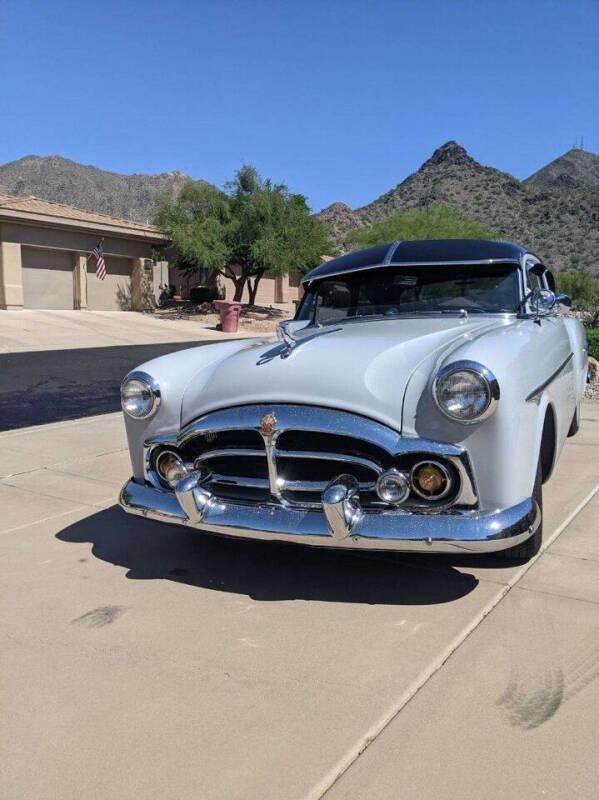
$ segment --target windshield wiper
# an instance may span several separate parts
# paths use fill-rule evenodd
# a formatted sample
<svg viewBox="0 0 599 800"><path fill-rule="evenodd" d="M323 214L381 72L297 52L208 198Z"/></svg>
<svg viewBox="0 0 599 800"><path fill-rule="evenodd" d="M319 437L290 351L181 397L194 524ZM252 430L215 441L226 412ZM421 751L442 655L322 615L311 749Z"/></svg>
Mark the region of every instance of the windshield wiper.
<svg viewBox="0 0 599 800"><path fill-rule="evenodd" d="M382 314L358 314L356 315L346 316L329 320L321 321L322 325L337 324L343 322L350 322L355 320L374 319L379 319L386 318L386 315Z"/></svg>

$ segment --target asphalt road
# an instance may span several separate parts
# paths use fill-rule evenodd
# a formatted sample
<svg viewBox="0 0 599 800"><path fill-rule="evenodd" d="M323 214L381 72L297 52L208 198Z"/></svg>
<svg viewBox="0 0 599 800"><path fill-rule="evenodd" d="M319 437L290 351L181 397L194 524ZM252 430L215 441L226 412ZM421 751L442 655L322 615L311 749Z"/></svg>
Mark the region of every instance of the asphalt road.
<svg viewBox="0 0 599 800"><path fill-rule="evenodd" d="M149 359L182 349L214 343L193 341L188 342L15 353L0 355L0 431L117 411L120 407L119 388L121 380L128 371Z"/></svg>

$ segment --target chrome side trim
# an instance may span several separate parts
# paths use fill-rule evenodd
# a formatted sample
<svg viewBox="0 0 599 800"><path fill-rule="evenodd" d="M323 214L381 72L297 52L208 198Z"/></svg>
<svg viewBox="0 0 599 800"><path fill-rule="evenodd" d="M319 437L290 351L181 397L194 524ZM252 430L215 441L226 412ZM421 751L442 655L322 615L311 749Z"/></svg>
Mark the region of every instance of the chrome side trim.
<svg viewBox="0 0 599 800"><path fill-rule="evenodd" d="M538 386L530 393L526 396L525 401L528 402L533 402L537 401L542 393L559 375L564 369L573 357L572 351L563 362L555 371L551 376Z"/></svg>
<svg viewBox="0 0 599 800"><path fill-rule="evenodd" d="M535 501L529 498L511 508L483 512L452 509L434 516L423 515L396 508L388 511L365 513L353 523L349 537L339 539L332 537L323 511L298 510L282 507L205 502L205 493L198 492L192 474L177 486L178 494L185 495L185 512L175 494L142 485L130 479L120 492L119 504L128 513L160 521L184 525L212 533L244 538L282 541L321 546L421 552L490 552L505 549L522 543L536 531L540 521L540 511ZM189 479L190 485L181 486ZM197 506L196 513L190 500Z"/></svg>

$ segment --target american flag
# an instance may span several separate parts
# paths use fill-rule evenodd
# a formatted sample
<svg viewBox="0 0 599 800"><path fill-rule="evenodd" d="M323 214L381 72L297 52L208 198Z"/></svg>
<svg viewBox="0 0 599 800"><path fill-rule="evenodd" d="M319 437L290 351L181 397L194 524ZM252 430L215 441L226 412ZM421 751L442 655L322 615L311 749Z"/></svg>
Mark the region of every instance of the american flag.
<svg viewBox="0 0 599 800"><path fill-rule="evenodd" d="M92 254L96 259L96 277L101 280L104 280L106 276L106 267L104 257L104 253L101 239L93 250Z"/></svg>

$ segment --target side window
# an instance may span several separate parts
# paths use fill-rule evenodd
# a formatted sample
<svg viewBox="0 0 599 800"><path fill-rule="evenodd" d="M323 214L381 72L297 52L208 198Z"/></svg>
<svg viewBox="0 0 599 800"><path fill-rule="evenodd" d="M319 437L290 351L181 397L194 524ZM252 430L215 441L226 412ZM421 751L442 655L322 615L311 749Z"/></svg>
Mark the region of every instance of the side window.
<svg viewBox="0 0 599 800"><path fill-rule="evenodd" d="M531 291L537 288L540 289L546 288L543 282L542 276L534 273L529 269L527 269L527 290Z"/></svg>

